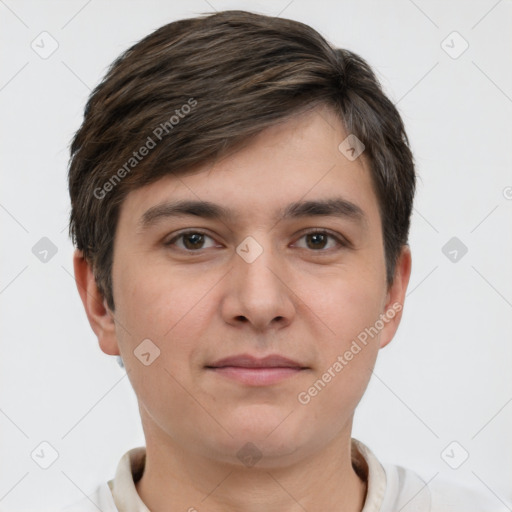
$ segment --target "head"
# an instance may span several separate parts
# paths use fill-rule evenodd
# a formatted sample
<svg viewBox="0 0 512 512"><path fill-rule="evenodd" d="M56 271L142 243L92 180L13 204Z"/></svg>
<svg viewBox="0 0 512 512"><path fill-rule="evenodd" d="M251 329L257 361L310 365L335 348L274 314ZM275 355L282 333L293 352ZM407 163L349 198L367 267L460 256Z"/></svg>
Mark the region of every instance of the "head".
<svg viewBox="0 0 512 512"><path fill-rule="evenodd" d="M166 24L133 46L115 61L88 101L83 123L72 142L69 181L72 208L70 232L76 246L75 273L88 318L104 353L121 355L138 399L146 435L162 436L195 452L234 462L238 451L247 441L257 445L269 463L313 453L349 427L355 409L368 383L378 350L391 341L398 326L410 272L410 255L407 242L415 183L414 163L401 118L365 61L350 51L334 48L312 28L295 21L239 11L228 11ZM264 386L219 371L218 361L240 353L258 358L278 354L293 361L300 369Z"/></svg>

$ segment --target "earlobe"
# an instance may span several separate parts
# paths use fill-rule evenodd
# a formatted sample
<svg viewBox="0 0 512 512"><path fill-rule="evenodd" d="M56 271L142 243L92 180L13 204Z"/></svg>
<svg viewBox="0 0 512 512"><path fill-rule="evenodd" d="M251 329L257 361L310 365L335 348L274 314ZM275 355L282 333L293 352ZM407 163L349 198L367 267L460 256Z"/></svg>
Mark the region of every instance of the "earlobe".
<svg viewBox="0 0 512 512"><path fill-rule="evenodd" d="M76 249L73 258L75 279L80 296L88 319L92 329L98 338L99 344L103 352L110 355L120 355L117 341L114 317L112 313L108 307L107 302L98 288L91 266L85 259L82 252Z"/></svg>
<svg viewBox="0 0 512 512"><path fill-rule="evenodd" d="M380 342L380 348L385 347L393 338L397 330L401 320L406 293L411 272L412 259L409 246L405 245L402 249L395 268L395 274L393 282L389 289L384 310L384 314L388 320L384 328L381 333Z"/></svg>

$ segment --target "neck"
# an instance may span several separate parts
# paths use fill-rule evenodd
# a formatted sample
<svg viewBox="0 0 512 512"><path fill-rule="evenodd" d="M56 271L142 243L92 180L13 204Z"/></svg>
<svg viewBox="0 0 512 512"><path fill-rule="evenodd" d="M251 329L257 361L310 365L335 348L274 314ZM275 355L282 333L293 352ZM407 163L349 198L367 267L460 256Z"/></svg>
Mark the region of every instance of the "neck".
<svg viewBox="0 0 512 512"><path fill-rule="evenodd" d="M146 464L142 478L136 484L136 489L142 500L152 512L196 511L223 512L243 510L247 512L280 512L328 510L350 512L361 512L366 497L367 485L357 474L352 466L350 428L348 434L335 439L320 451L291 465L267 468L256 465L249 468L210 459L185 450L171 441L167 435L165 440L146 434Z"/></svg>

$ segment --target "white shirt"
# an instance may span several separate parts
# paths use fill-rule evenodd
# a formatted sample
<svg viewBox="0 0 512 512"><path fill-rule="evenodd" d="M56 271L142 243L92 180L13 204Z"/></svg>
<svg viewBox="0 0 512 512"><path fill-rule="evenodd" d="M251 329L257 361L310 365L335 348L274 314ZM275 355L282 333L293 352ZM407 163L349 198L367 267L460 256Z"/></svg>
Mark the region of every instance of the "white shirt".
<svg viewBox="0 0 512 512"><path fill-rule="evenodd" d="M358 473L362 472L367 482L367 493L362 512L501 512L506 509L494 497L479 494L468 488L454 485L447 481L435 478L428 484L412 470L392 464L381 464L368 447L356 439L352 438L353 465ZM61 512L98 512L98 508L103 512L150 512L139 496L134 483L142 476L146 452L145 447L139 447L130 450L124 454L119 463L114 478L98 487L94 493Z"/></svg>

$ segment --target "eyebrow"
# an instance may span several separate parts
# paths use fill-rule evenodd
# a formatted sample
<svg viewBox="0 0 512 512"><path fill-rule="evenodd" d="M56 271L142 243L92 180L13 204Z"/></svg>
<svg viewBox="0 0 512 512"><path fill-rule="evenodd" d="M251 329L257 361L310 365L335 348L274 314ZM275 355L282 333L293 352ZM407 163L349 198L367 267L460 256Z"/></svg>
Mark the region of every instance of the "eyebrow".
<svg viewBox="0 0 512 512"><path fill-rule="evenodd" d="M167 201L149 208L140 218L139 225L141 231L145 230L164 219L175 217L190 216L202 217L207 219L227 221L237 218L236 212L227 207L207 201L195 200L179 200L174 202ZM277 221L283 220L322 216L331 216L349 219L361 223L367 220L363 210L357 205L341 197L336 197L315 200L301 201L291 203L277 213Z"/></svg>

